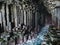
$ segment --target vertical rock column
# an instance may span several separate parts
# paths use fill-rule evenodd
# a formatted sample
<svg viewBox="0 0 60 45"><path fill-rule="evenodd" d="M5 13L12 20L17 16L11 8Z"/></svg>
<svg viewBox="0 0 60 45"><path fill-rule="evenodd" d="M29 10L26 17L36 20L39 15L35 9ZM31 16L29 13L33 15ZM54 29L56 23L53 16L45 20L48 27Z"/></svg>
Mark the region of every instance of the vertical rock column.
<svg viewBox="0 0 60 45"><path fill-rule="evenodd" d="M21 24L21 4L19 7L20 10L19 11L19 24Z"/></svg>
<svg viewBox="0 0 60 45"><path fill-rule="evenodd" d="M14 9L12 5L11 10L11 20L12 18L11 22L14 22L14 17L13 12L14 14Z"/></svg>
<svg viewBox="0 0 60 45"><path fill-rule="evenodd" d="M52 25L54 25L54 18L55 20L54 15L54 10L51 10L52 16Z"/></svg>
<svg viewBox="0 0 60 45"><path fill-rule="evenodd" d="M57 8L56 13L57 11L57 15L56 15L58 18L58 29L60 29L60 19L59 21L60 15L60 8Z"/></svg>
<svg viewBox="0 0 60 45"><path fill-rule="evenodd" d="M15 16L14 13L14 9L12 4L11 9L11 28L12 30L15 26L14 17Z"/></svg>
<svg viewBox="0 0 60 45"><path fill-rule="evenodd" d="M37 11L36 9L35 18L35 26L37 26Z"/></svg>
<svg viewBox="0 0 60 45"><path fill-rule="evenodd" d="M35 25L35 5L33 3L32 10L32 26L34 29Z"/></svg>
<svg viewBox="0 0 60 45"><path fill-rule="evenodd" d="M3 3L2 5L2 11L1 9L2 13L3 25L5 31L6 24L5 23L5 12L4 7L5 7Z"/></svg>
<svg viewBox="0 0 60 45"><path fill-rule="evenodd" d="M2 15L0 11L0 23L2 27Z"/></svg>
<svg viewBox="0 0 60 45"><path fill-rule="evenodd" d="M25 5L23 5L24 15L24 23L26 26L26 12Z"/></svg>
<svg viewBox="0 0 60 45"><path fill-rule="evenodd" d="M24 23L26 26L26 11L24 9Z"/></svg>
<svg viewBox="0 0 60 45"><path fill-rule="evenodd" d="M21 14L20 20L20 24L24 23L23 22L23 10L21 5L21 12L20 16Z"/></svg>
<svg viewBox="0 0 60 45"><path fill-rule="evenodd" d="M7 21L7 25L9 31L9 23L10 25L9 20L9 13L8 4L6 4L6 9Z"/></svg>
<svg viewBox="0 0 60 45"><path fill-rule="evenodd" d="M15 23L15 27L17 27L17 16L16 7L17 6L13 5L14 13Z"/></svg>
<svg viewBox="0 0 60 45"><path fill-rule="evenodd" d="M27 8L27 26L29 25L29 13L28 12L29 12Z"/></svg>
<svg viewBox="0 0 60 45"><path fill-rule="evenodd" d="M28 6L26 10L27 12L27 25L29 25L30 27L31 17L30 6Z"/></svg>
<svg viewBox="0 0 60 45"><path fill-rule="evenodd" d="M29 14L29 24L31 27L31 18L30 7L28 12Z"/></svg>
<svg viewBox="0 0 60 45"><path fill-rule="evenodd" d="M29 18L31 19L30 23L32 26L32 10L31 8L30 13L31 17Z"/></svg>

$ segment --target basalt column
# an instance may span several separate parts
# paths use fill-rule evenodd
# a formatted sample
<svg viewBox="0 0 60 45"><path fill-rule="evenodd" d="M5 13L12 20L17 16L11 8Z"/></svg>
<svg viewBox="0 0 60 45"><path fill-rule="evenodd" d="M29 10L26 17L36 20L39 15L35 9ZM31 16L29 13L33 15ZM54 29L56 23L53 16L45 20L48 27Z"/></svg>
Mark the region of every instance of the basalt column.
<svg viewBox="0 0 60 45"><path fill-rule="evenodd" d="M26 10L24 10L24 23L26 26Z"/></svg>
<svg viewBox="0 0 60 45"><path fill-rule="evenodd" d="M38 13L37 15L38 11L37 13L37 8L34 10L36 10L35 13L35 26L39 25L38 24L37 21L38 17L37 19Z"/></svg>
<svg viewBox="0 0 60 45"><path fill-rule="evenodd" d="M0 4L1 5L0 8L0 32L1 34L4 30L3 29L3 25L2 20L3 22L2 16L1 7L2 9L2 4Z"/></svg>
<svg viewBox="0 0 60 45"><path fill-rule="evenodd" d="M3 25L4 31L6 26L5 17L5 10L4 9L5 5L3 3L2 6L2 11L1 9L2 13L2 21L3 19L2 23L3 21Z"/></svg>
<svg viewBox="0 0 60 45"><path fill-rule="evenodd" d="M11 7L11 28L12 30L15 26L14 17L15 16L14 13L14 9L12 4Z"/></svg>
<svg viewBox="0 0 60 45"><path fill-rule="evenodd" d="M23 14L24 16L23 10L21 5L21 12L20 16L21 15L20 19L20 23L21 25L24 21L24 20L23 16L24 18Z"/></svg>
<svg viewBox="0 0 60 45"><path fill-rule="evenodd" d="M10 27L11 23L9 21L9 11L8 4L6 4L6 11L7 23L8 30L11 30L11 25Z"/></svg>
<svg viewBox="0 0 60 45"><path fill-rule="evenodd" d="M23 10L24 15L23 13L24 17L24 24L27 25L26 20L26 15L27 17L26 12L26 8L24 4L23 7L24 12Z"/></svg>
<svg viewBox="0 0 60 45"><path fill-rule="evenodd" d="M15 23L15 27L17 27L17 14L16 9L16 5L13 5L14 15Z"/></svg>

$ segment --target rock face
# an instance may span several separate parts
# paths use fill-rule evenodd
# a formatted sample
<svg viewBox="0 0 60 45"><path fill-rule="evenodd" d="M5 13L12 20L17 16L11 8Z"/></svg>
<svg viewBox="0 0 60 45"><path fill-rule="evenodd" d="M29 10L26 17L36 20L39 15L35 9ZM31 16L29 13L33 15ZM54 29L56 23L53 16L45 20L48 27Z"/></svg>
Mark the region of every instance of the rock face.
<svg viewBox="0 0 60 45"><path fill-rule="evenodd" d="M60 11L60 1L58 0L46 0L44 1L43 1L48 10L48 12L50 12L52 16L52 24L53 24L59 28L60 28L60 17L59 19L60 16L59 11L60 13L59 9Z"/></svg>
<svg viewBox="0 0 60 45"><path fill-rule="evenodd" d="M23 24L30 27L32 26L33 28L39 25L43 26L42 25L44 24L44 16L45 18L44 13L43 15L41 11L38 10L40 10L39 6L40 7L39 5L41 4L37 3L39 1L35 2L37 1L32 2L34 1L30 0L32 1L25 0L27 1L23 0L22 1L16 0L5 0L3 1L4 2L0 1L1 2L0 6L1 4L1 9L0 9L2 14L0 14L1 16L1 20L0 21L3 28L4 26L4 30L10 30L14 28L15 26L15 28L19 26L19 24ZM41 16L40 17L40 12L41 12ZM43 21L41 21L42 19ZM41 7L42 7L42 6L41 5ZM43 8L42 9L43 11ZM41 23L40 24L40 22L41 22ZM17 30L17 29L16 28L16 30Z"/></svg>
<svg viewBox="0 0 60 45"><path fill-rule="evenodd" d="M46 37L44 37L45 35L48 31L48 29L46 29L50 26L48 25L54 25L58 30L60 27L60 1L56 0L0 0L0 36L2 32L3 33L4 32L9 33L10 37L8 37L5 39L9 38L8 41L11 37L12 38L14 42L10 42L12 43L9 45L15 45L15 39L16 38L17 38L19 39L16 39L17 41L16 40L17 44L19 44L23 45L24 43L28 45L32 45L35 44L33 45L41 44L41 42L44 43L42 42L46 43L46 40L49 40L44 38ZM56 36L58 37L60 35L59 30L56 31L57 35ZM45 28L41 28L46 25L47 25ZM21 33L22 36L20 36ZM54 39L52 38L51 38L52 40Z"/></svg>

